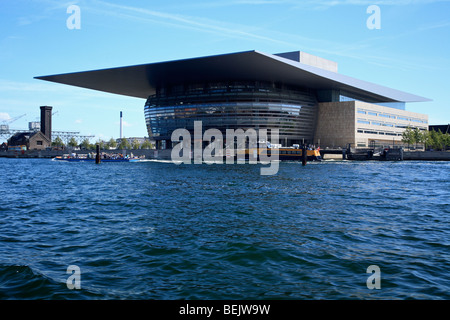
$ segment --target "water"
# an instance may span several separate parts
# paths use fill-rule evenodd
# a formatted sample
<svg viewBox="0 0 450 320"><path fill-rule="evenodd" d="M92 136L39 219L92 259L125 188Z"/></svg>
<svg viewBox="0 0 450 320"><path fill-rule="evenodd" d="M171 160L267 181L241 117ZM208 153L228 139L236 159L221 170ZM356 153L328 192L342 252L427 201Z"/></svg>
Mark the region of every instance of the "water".
<svg viewBox="0 0 450 320"><path fill-rule="evenodd" d="M1 176L0 237L0 299L342 299L450 299L450 178L450 162L355 162L339 161L309 164L304 167L299 163L282 163L276 176L260 176L260 165L175 165L167 162L119 163L64 163L43 159L0 159ZM70 290L65 282L71 275L66 272L69 264L80 267L80 290ZM366 282L371 274L365 272L371 264L380 267L380 289L368 289Z"/></svg>

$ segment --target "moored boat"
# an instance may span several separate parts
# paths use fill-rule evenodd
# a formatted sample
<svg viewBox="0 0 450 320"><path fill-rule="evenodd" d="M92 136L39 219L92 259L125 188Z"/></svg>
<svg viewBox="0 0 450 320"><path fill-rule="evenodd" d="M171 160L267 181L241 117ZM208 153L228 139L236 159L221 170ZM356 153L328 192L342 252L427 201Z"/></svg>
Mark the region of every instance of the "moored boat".
<svg viewBox="0 0 450 320"><path fill-rule="evenodd" d="M303 149L296 146L292 147L279 147L275 148L271 147L263 148L254 148L249 150L245 150L245 158L249 160L249 155L252 155L254 159L256 156L259 160L264 153L268 157L275 156L276 152L278 155L278 160L283 161L302 161ZM323 160L320 153L320 149L312 148L306 148L307 157L307 161L321 161ZM238 150L237 155L241 154Z"/></svg>
<svg viewBox="0 0 450 320"><path fill-rule="evenodd" d="M302 159L303 150L300 148L293 148L286 147L288 148L281 148L277 149L278 151L279 156L279 160L282 160L301 161ZM316 149L308 149L306 150L307 156L307 161L322 161L322 156L321 158L320 150ZM270 149L272 153L274 149Z"/></svg>
<svg viewBox="0 0 450 320"><path fill-rule="evenodd" d="M101 154L100 161L103 162L138 162L143 158L119 154ZM78 155L74 154L70 155L66 154L68 155L58 156L54 158L56 161L77 162L96 162L96 156L91 154L83 155Z"/></svg>

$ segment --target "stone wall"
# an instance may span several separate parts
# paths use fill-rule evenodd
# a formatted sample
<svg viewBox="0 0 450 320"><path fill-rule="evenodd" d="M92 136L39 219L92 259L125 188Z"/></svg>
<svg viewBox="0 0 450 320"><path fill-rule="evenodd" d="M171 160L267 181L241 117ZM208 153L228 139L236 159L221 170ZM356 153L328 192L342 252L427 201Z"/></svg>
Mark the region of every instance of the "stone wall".
<svg viewBox="0 0 450 320"><path fill-rule="evenodd" d="M73 152L79 155L84 155L90 153L94 153L95 155L95 150L76 150L66 149L64 150L28 150L24 152L20 151L14 151L10 150L6 151L0 151L0 157L19 158L52 158L66 154L69 154ZM101 150L101 152L108 153L116 153L129 154L131 153L135 156L145 156L146 159L152 159L171 160L171 150L169 149L162 150L150 149L134 149L132 150Z"/></svg>
<svg viewBox="0 0 450 320"><path fill-rule="evenodd" d="M349 101L345 102L336 102L318 103L318 115L314 143L320 145L321 148L327 148L345 147L350 143L355 145L355 101Z"/></svg>
<svg viewBox="0 0 450 320"><path fill-rule="evenodd" d="M19 158L51 158L71 153L67 150L34 150L30 151L27 151L23 153L19 151L0 151L0 157ZM450 161L450 151L445 152L443 151L404 151L403 156L404 160L443 161ZM137 150L101 150L101 152L110 153L119 153L128 154L133 153L134 156L145 156L146 159L171 160L171 149L160 150L152 149L141 149ZM328 154L324 156L324 159L342 159L342 153L330 155ZM80 150L76 150L76 154L86 154L94 151Z"/></svg>

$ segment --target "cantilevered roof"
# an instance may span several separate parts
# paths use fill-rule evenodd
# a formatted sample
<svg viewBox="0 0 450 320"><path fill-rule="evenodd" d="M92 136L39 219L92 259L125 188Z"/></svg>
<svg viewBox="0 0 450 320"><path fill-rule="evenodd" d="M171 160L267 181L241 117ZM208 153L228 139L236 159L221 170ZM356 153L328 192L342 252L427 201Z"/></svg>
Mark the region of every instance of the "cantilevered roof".
<svg viewBox="0 0 450 320"><path fill-rule="evenodd" d="M364 96L376 102L414 102L429 101L429 99L397 90L364 81L278 56L257 51L242 52L188 59L96 70L36 77L38 79L70 85L144 99L155 92L158 87L174 84L221 81L266 81L277 82L315 89L324 90L335 89L359 96Z"/></svg>

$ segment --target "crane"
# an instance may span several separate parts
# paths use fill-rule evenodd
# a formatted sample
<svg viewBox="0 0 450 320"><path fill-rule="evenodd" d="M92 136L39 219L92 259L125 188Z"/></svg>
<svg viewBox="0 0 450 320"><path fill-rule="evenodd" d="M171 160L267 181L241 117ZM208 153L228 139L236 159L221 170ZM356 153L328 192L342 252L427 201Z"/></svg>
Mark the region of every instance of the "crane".
<svg viewBox="0 0 450 320"><path fill-rule="evenodd" d="M12 118L5 120L2 121L3 124L1 125L0 130L3 131L8 131L9 129L9 124L25 116L27 114L25 114Z"/></svg>

